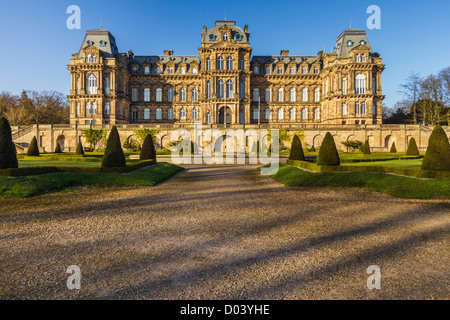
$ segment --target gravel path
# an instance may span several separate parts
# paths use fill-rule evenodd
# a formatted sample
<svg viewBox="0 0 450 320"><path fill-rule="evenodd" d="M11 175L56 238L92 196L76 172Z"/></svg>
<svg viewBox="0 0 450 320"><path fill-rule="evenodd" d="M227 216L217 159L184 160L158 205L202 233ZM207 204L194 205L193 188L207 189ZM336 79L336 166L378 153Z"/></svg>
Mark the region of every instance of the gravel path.
<svg viewBox="0 0 450 320"><path fill-rule="evenodd" d="M403 200L361 189L339 188L298 188L286 187L270 178L259 175L254 166L189 166L188 170L167 182L154 187L84 187L22 200L0 198L0 299L61 299L307 299L449 299L450 295L450 200ZM66 268L71 265L79 265L82 275L80 290L68 290ZM366 285L367 269L372 264L381 268L381 290L369 290Z"/></svg>

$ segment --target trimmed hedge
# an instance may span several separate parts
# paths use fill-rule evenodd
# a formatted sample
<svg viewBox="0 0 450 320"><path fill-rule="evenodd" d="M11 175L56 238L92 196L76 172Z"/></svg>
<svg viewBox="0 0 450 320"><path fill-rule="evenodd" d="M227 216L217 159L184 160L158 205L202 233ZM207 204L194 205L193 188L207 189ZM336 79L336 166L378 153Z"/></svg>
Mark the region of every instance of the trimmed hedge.
<svg viewBox="0 0 450 320"><path fill-rule="evenodd" d="M370 141L366 140L363 147L363 154L371 154L369 142Z"/></svg>
<svg viewBox="0 0 450 320"><path fill-rule="evenodd" d="M1 116L0 121L0 169L13 168L18 168L18 163L15 146L12 140L12 135L11 128L7 119Z"/></svg>
<svg viewBox="0 0 450 320"><path fill-rule="evenodd" d="M125 157L123 152L119 134L116 126L113 126L107 141L107 145L102 160L101 167L126 167L126 162Z"/></svg>
<svg viewBox="0 0 450 320"><path fill-rule="evenodd" d="M84 157L84 149L81 143L82 142L78 142L77 147L75 153L75 154L79 155L83 155Z"/></svg>
<svg viewBox="0 0 450 320"><path fill-rule="evenodd" d="M31 141L29 147L27 151L27 155L30 156L39 156L39 148L38 148L36 136L34 136Z"/></svg>
<svg viewBox="0 0 450 320"><path fill-rule="evenodd" d="M406 155L415 156L419 156L419 151L416 143L414 138L412 137L409 142L407 152L406 150Z"/></svg>
<svg viewBox="0 0 450 320"><path fill-rule="evenodd" d="M323 172L337 172L335 171L344 172L380 172L397 174L420 178L450 178L450 171L445 171L423 170L418 169L408 168L389 166L330 166L318 165L310 162L302 161L291 160L287 160L287 164L298 167L307 169L312 171Z"/></svg>
<svg viewBox="0 0 450 320"><path fill-rule="evenodd" d="M320 147L317 162L318 165L325 165L336 166L340 164L340 160L338 152L333 137L330 132L327 132Z"/></svg>
<svg viewBox="0 0 450 320"><path fill-rule="evenodd" d="M114 172L123 173L128 173L157 163L153 160L147 160L145 161L140 161L134 164L129 165L125 167L54 167L50 166L46 167L30 167L18 168L0 169L0 176L6 176L15 177L33 175L38 175L59 172L84 173Z"/></svg>
<svg viewBox="0 0 450 320"><path fill-rule="evenodd" d="M144 160L151 159L156 161L156 151L154 146L153 139L151 134L148 134L145 139L143 143L142 148L140 154L140 160Z"/></svg>
<svg viewBox="0 0 450 320"><path fill-rule="evenodd" d="M298 160L303 161L306 159L305 158L301 142L297 135L294 135L292 143L290 152L289 157L290 160Z"/></svg>
<svg viewBox="0 0 450 320"><path fill-rule="evenodd" d="M422 169L427 170L450 171L450 146L448 138L446 133L440 125L437 125L430 136L427 150L422 163Z"/></svg>
<svg viewBox="0 0 450 320"><path fill-rule="evenodd" d="M396 153L397 152L395 144L395 142L393 142L390 150L390 153Z"/></svg>
<svg viewBox="0 0 450 320"><path fill-rule="evenodd" d="M62 153L60 146L59 142L58 144L57 142L56 145L54 153Z"/></svg>

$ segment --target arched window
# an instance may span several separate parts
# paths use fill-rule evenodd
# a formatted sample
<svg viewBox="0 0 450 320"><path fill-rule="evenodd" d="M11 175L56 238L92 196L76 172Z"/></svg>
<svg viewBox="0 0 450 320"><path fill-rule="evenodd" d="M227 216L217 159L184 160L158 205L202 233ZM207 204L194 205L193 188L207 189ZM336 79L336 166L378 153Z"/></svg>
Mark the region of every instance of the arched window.
<svg viewBox="0 0 450 320"><path fill-rule="evenodd" d="M254 120L258 120L259 118L259 110L256 108L254 108L253 111L253 118Z"/></svg>
<svg viewBox="0 0 450 320"><path fill-rule="evenodd" d="M233 98L234 96L234 89L233 82L232 80L228 80L226 84L226 97L229 98Z"/></svg>
<svg viewBox="0 0 450 320"><path fill-rule="evenodd" d="M270 102L271 100L271 90L270 88L266 88L265 91L265 100L266 102Z"/></svg>
<svg viewBox="0 0 450 320"><path fill-rule="evenodd" d="M97 62L97 57L94 53L94 55L92 55L92 62L95 63Z"/></svg>
<svg viewBox="0 0 450 320"><path fill-rule="evenodd" d="M269 66L267 66L265 70L266 75L267 74L270 74L271 72L271 67Z"/></svg>
<svg viewBox="0 0 450 320"><path fill-rule="evenodd" d="M291 66L290 69L290 74L295 74L295 67Z"/></svg>
<svg viewBox="0 0 450 320"><path fill-rule="evenodd" d="M226 69L229 70L233 70L233 59L232 57L228 57L226 63Z"/></svg>
<svg viewBox="0 0 450 320"><path fill-rule="evenodd" d="M290 98L290 102L295 102L296 100L296 92L295 88L291 88L290 91L290 95L289 93Z"/></svg>
<svg viewBox="0 0 450 320"><path fill-rule="evenodd" d="M364 94L366 85L365 82L366 79L364 74L357 74L355 78L355 93L358 94Z"/></svg>
<svg viewBox="0 0 450 320"><path fill-rule="evenodd" d="M159 75L161 74L161 67L159 66L157 66L156 70L156 74Z"/></svg>
<svg viewBox="0 0 450 320"><path fill-rule="evenodd" d="M186 118L186 111L183 107L181 110L180 108L179 115L179 116L181 120L185 120Z"/></svg>
<svg viewBox="0 0 450 320"><path fill-rule="evenodd" d="M301 111L301 119L303 120L307 120L308 116L308 113L307 108L303 108Z"/></svg>
<svg viewBox="0 0 450 320"><path fill-rule="evenodd" d="M266 120L270 120L271 118L271 110L268 108L266 108L265 113L265 118Z"/></svg>
<svg viewBox="0 0 450 320"><path fill-rule="evenodd" d="M150 100L150 90L149 88L145 88L144 91L144 100L145 102L149 102Z"/></svg>
<svg viewBox="0 0 450 320"><path fill-rule="evenodd" d="M192 74L197 74L198 72L197 71L197 67L193 67L192 70Z"/></svg>
<svg viewBox="0 0 450 320"><path fill-rule="evenodd" d="M173 98L174 94L173 88L169 88L168 91L168 100L169 102L173 102Z"/></svg>
<svg viewBox="0 0 450 320"><path fill-rule="evenodd" d="M134 102L138 101L138 89L134 88L132 90L132 101Z"/></svg>
<svg viewBox="0 0 450 320"><path fill-rule="evenodd" d="M320 112L319 108L315 108L314 111L314 120L319 120L320 118Z"/></svg>
<svg viewBox="0 0 450 320"><path fill-rule="evenodd" d="M174 115L173 108L169 108L168 111L168 118L169 120L173 120L174 119Z"/></svg>
<svg viewBox="0 0 450 320"><path fill-rule="evenodd" d="M212 114L208 112L206 115L206 122L207 124L211 124L212 122L211 115Z"/></svg>
<svg viewBox="0 0 450 320"><path fill-rule="evenodd" d="M254 88L253 91L253 100L254 102L258 102L259 100L259 90L258 88Z"/></svg>
<svg viewBox="0 0 450 320"><path fill-rule="evenodd" d="M283 120L284 116L284 110L281 108L279 108L277 112L277 119L279 120Z"/></svg>
<svg viewBox="0 0 450 320"><path fill-rule="evenodd" d="M198 92L197 88L193 88L195 89L192 89L192 100L193 102L197 102L198 100Z"/></svg>
<svg viewBox="0 0 450 320"><path fill-rule="evenodd" d="M284 92L283 88L279 88L277 91L277 101L279 102L283 102L284 100Z"/></svg>
<svg viewBox="0 0 450 320"><path fill-rule="evenodd" d="M302 70L301 68L302 72L302 74L306 74L307 72L307 67L306 66L302 66Z"/></svg>
<svg viewBox="0 0 450 320"><path fill-rule="evenodd" d="M208 57L206 60L206 70L208 70L206 71L211 70L211 59Z"/></svg>
<svg viewBox="0 0 450 320"><path fill-rule="evenodd" d="M342 103L342 115L347 115L347 105L346 103Z"/></svg>
<svg viewBox="0 0 450 320"><path fill-rule="evenodd" d="M161 102L162 100L162 90L161 88L157 88L156 91L156 100L157 102Z"/></svg>
<svg viewBox="0 0 450 320"><path fill-rule="evenodd" d="M156 111L156 120L162 120L162 110L161 108L157 108Z"/></svg>
<svg viewBox="0 0 450 320"><path fill-rule="evenodd" d="M245 62L244 58L241 57L239 60L239 70L245 70Z"/></svg>
<svg viewBox="0 0 450 320"><path fill-rule="evenodd" d="M198 118L198 112L196 108L192 109L192 111L191 116L192 120L197 120Z"/></svg>
<svg viewBox="0 0 450 320"><path fill-rule="evenodd" d="M245 85L244 81L240 81L239 86L239 97L240 99L244 99L245 97Z"/></svg>
<svg viewBox="0 0 450 320"><path fill-rule="evenodd" d="M110 104L109 102L105 102L104 109L104 115L108 116L109 114L110 116Z"/></svg>
<svg viewBox="0 0 450 320"><path fill-rule="evenodd" d="M366 104L365 102L361 102L361 114L366 114Z"/></svg>
<svg viewBox="0 0 450 320"><path fill-rule="evenodd" d="M137 66L133 66L132 69L132 73L133 75L137 75L138 73L138 67Z"/></svg>
<svg viewBox="0 0 450 320"><path fill-rule="evenodd" d="M220 98L218 99L224 98L224 81L222 80L218 80L217 85L217 98Z"/></svg>
<svg viewBox="0 0 450 320"><path fill-rule="evenodd" d="M185 74L186 68L184 67L180 67L180 74Z"/></svg>
<svg viewBox="0 0 450 320"><path fill-rule="evenodd" d="M181 102L185 102L186 100L186 89L182 88L181 90L180 88L180 96L179 101Z"/></svg>
<svg viewBox="0 0 450 320"><path fill-rule="evenodd" d="M150 67L149 66L145 66L144 71L144 72L146 75L150 74Z"/></svg>
<svg viewBox="0 0 450 320"><path fill-rule="evenodd" d="M355 114L360 114L360 106L359 102L355 102Z"/></svg>
<svg viewBox="0 0 450 320"><path fill-rule="evenodd" d="M253 69L253 73L255 74L259 74L259 67L257 66L256 65Z"/></svg>
<svg viewBox="0 0 450 320"><path fill-rule="evenodd" d="M223 41L228 41L229 38L228 33L224 33L223 36Z"/></svg>
<svg viewBox="0 0 450 320"><path fill-rule="evenodd" d="M361 55L357 54L355 56L355 62L360 62L360 56Z"/></svg>
<svg viewBox="0 0 450 320"><path fill-rule="evenodd" d="M97 79L96 75L92 74L89 74L87 78L87 82L86 93L89 94L96 94L97 92Z"/></svg>
<svg viewBox="0 0 450 320"><path fill-rule="evenodd" d="M314 73L317 74L319 73L319 69L316 65L314 68Z"/></svg>
<svg viewBox="0 0 450 320"><path fill-rule="evenodd" d="M278 74L282 74L283 72L283 68L284 67L280 66L278 68Z"/></svg>
<svg viewBox="0 0 450 320"><path fill-rule="evenodd" d="M361 56L361 62L365 63L366 61L366 56L367 55L363 54Z"/></svg>
<svg viewBox="0 0 450 320"><path fill-rule="evenodd" d="M149 120L150 118L150 110L151 109L147 108L145 109L144 110L144 120Z"/></svg>
<svg viewBox="0 0 450 320"><path fill-rule="evenodd" d="M223 57L219 57L217 61L217 69L220 70L224 70L224 59Z"/></svg>
<svg viewBox="0 0 450 320"><path fill-rule="evenodd" d="M320 100L320 90L319 88L315 88L314 93L314 100L315 102L319 102Z"/></svg>
<svg viewBox="0 0 450 320"><path fill-rule="evenodd" d="M133 120L137 120L138 118L138 110L135 108L133 108L131 114L132 121Z"/></svg>
<svg viewBox="0 0 450 320"><path fill-rule="evenodd" d="M90 63L91 61L91 55L89 54L87 55L86 56L86 63Z"/></svg>
<svg viewBox="0 0 450 320"><path fill-rule="evenodd" d="M295 108L291 108L289 111L289 119L291 120L295 120L296 116L296 112Z"/></svg>
<svg viewBox="0 0 450 320"><path fill-rule="evenodd" d="M209 99L211 98L211 82L209 81L207 81L206 86L206 98Z"/></svg>

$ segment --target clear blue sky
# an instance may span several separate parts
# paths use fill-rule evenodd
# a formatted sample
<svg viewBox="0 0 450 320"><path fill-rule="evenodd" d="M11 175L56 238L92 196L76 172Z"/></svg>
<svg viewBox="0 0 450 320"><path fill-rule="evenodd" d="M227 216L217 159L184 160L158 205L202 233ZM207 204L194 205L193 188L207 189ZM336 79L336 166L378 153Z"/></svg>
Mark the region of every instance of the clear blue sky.
<svg viewBox="0 0 450 320"><path fill-rule="evenodd" d="M225 1L226 8L223 1L204 0L188 1L124 1L36 0L32 1L16 0L12 1L0 0L0 90L19 94L22 89L41 90L57 90L67 95L69 88L69 74L66 67L72 54L78 51L86 30L100 28L100 23L114 35L120 51L125 52L132 48L136 55L162 54L164 49L173 49L175 54L197 55L201 40L202 26L212 27L215 21L224 19L235 20L239 26L249 25L250 40L254 55L279 54L280 49L288 49L292 55L315 55L320 50L331 51L337 36L352 23L353 29L366 29L373 49L381 54L386 68L383 74L383 91L386 96L385 104L390 107L402 98L398 92L399 86L412 70L426 76L450 65L450 44L449 29L450 0L409 1L403 0L387 1L381 0L287 1ZM365 11L371 3L381 7L381 30L367 30L366 21L369 16ZM66 27L67 7L74 4L81 8L81 30L70 30Z"/></svg>

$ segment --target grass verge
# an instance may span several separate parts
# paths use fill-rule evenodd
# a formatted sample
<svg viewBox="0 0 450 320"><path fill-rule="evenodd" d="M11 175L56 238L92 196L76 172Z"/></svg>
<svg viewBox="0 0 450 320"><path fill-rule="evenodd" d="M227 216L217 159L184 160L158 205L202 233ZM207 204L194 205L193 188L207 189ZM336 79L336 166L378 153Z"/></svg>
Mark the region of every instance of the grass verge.
<svg viewBox="0 0 450 320"><path fill-rule="evenodd" d="M93 185L110 186L114 185L127 186L137 185L142 186L152 186L165 180L173 176L184 169L178 166L167 163L158 163L146 168L125 175L120 173L115 172L105 173L79 173L59 172L36 176L28 176L20 178L16 178L0 177L0 197L17 197L22 198L63 189L68 187L82 185Z"/></svg>
<svg viewBox="0 0 450 320"><path fill-rule="evenodd" d="M400 198L415 199L450 198L450 178L442 179L423 180L412 178L387 174L383 172L325 172L311 173L292 166L284 165L280 164L278 172L273 177L285 185L290 186L324 187L328 186L343 187L364 187Z"/></svg>

